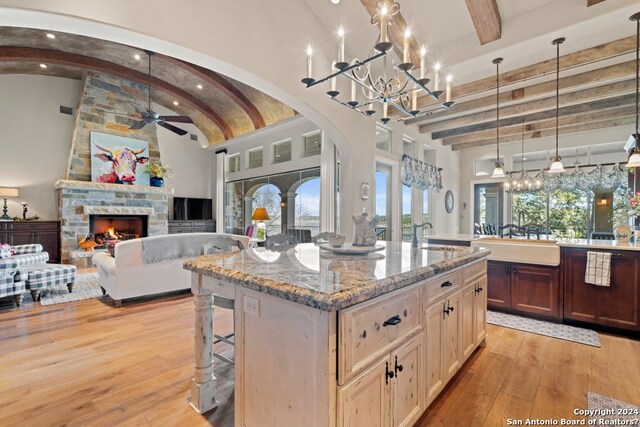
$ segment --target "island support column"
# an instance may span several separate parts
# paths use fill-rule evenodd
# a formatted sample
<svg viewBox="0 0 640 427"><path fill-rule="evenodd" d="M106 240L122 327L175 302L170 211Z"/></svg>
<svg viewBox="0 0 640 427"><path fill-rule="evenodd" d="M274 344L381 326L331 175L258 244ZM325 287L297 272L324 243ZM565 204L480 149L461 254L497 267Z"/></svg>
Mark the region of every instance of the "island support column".
<svg viewBox="0 0 640 427"><path fill-rule="evenodd" d="M217 380L214 374L213 351L213 340L214 316L212 291L203 288L200 274L193 272L191 282L191 290L194 296L195 322L195 355L194 374L191 387L191 400L190 404L197 412L201 414L217 407L219 403L216 399L217 391Z"/></svg>

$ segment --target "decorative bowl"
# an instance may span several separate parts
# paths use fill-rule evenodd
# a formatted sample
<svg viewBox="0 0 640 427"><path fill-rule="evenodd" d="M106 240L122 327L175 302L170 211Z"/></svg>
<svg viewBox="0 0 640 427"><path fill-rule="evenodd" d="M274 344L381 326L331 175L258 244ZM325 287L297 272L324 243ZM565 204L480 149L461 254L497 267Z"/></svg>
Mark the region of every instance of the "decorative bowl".
<svg viewBox="0 0 640 427"><path fill-rule="evenodd" d="M334 235L336 236L332 236L328 237L329 242L332 247L337 248L341 247L345 242L346 238L346 236L340 235Z"/></svg>

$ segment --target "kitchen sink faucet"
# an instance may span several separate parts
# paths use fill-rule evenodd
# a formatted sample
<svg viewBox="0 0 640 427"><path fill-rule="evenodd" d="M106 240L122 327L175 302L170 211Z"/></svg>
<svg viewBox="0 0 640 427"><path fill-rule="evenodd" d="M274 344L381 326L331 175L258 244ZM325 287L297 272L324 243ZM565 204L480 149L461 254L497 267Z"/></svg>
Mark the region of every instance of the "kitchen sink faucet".
<svg viewBox="0 0 640 427"><path fill-rule="evenodd" d="M417 230L418 228L427 227L430 229L433 229L432 223L426 222L422 224L413 224L412 242L412 246L416 249L418 245Z"/></svg>

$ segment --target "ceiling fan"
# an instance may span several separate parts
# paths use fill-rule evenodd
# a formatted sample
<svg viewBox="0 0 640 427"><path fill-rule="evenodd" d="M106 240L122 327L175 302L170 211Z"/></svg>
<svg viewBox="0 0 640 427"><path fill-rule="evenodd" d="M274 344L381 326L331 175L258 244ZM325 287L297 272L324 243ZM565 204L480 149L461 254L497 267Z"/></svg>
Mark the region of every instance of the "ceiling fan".
<svg viewBox="0 0 640 427"><path fill-rule="evenodd" d="M160 115L152 110L151 109L151 60L154 53L145 49L145 52L148 56L148 104L146 108L133 103L132 104L135 108L137 112L141 115L142 119L130 126L129 130L136 130L144 128L147 124L156 124L181 136L189 132L172 125L166 122L176 122L193 124L191 117L179 115L170 116Z"/></svg>

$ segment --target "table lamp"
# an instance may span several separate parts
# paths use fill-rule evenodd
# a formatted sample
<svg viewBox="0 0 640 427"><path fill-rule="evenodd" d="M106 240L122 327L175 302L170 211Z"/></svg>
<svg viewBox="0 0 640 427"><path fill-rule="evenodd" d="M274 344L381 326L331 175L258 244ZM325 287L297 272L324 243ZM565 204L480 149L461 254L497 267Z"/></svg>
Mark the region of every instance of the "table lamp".
<svg viewBox="0 0 640 427"><path fill-rule="evenodd" d="M7 202L7 197L19 197L19 189L15 188L6 188L0 187L0 196L4 197L3 214L0 218L1 221L7 221L11 220L7 213L8 209Z"/></svg>
<svg viewBox="0 0 640 427"><path fill-rule="evenodd" d="M256 239L263 240L266 238L266 225L263 221L267 221L270 219L266 208L256 208L252 216L252 221L256 221Z"/></svg>

